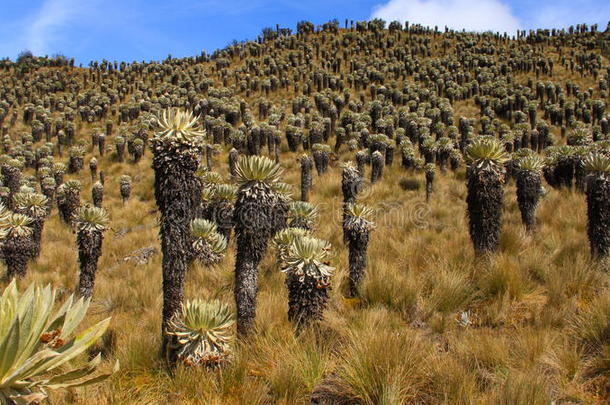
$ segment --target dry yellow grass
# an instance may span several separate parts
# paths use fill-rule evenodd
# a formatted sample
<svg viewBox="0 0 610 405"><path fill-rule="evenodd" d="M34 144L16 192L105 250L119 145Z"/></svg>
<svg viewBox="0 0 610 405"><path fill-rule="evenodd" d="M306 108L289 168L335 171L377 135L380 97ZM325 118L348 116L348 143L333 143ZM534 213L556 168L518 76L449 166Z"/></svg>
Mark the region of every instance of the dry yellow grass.
<svg viewBox="0 0 610 405"><path fill-rule="evenodd" d="M105 190L105 206L111 214L113 230L106 234L89 322L112 315L111 329L117 334L115 357L123 364L120 372L108 383L54 395L53 403L139 403L144 404L307 403L314 389L330 385L369 404L422 402L445 403L509 403L516 398L525 398L532 403L544 403L548 390L595 404L596 395L585 384L586 355L576 352L569 334L572 319L605 289L609 276L589 261L584 196L574 192L551 190L540 204L538 234L528 236L521 225L513 184L506 187L501 251L489 261L475 260L467 232L464 183L451 173L438 177L431 203L424 204L424 191L403 191L396 185L403 176L424 177L418 173L407 173L397 166L386 169L383 181L363 191L362 200L376 209L378 227L373 234L362 301L344 299L347 259L340 226L340 169L336 167L322 177L314 177L313 202L320 205L320 219L316 234L333 242L336 254L333 264L337 267L331 302L320 336L306 334L296 337L287 319L287 295L282 276L270 253L261 267L257 336L237 347L234 362L219 372L179 369L174 379L167 375L158 359L161 300L160 253L155 254L148 264L138 266L121 260L136 248L159 246L148 156L137 165L112 164ZM29 275L22 283L39 282L74 289L78 271L74 234L53 214L45 227L41 259L30 265ZM225 260L214 268L192 267L186 279L187 297L217 298L233 304L234 245L230 247ZM126 172L134 177L133 197L123 208L118 190L118 176ZM288 153L282 157L286 181L298 186L297 158ZM86 170L78 176L84 185L83 199L89 200L90 181ZM404 354L404 346L413 350L413 357L395 357ZM130 230L121 238L113 234L126 227Z"/></svg>
<svg viewBox="0 0 610 405"><path fill-rule="evenodd" d="M121 371L101 385L52 394L52 404L306 404L313 396L369 404L548 404L553 398L567 403L606 404L610 393L610 350L601 354L586 353L577 343L587 339L608 337L610 321L603 317L609 307L608 273L589 259L584 196L578 192L550 190L540 203L538 232L531 237L522 227L513 184L506 185L501 251L489 259L475 259L468 234L464 168L457 173L437 174L431 203L425 203L425 190L403 191L398 185L401 179L414 176L424 183L423 173L404 172L397 161L386 170L382 181L365 189L359 200L375 209L377 228L372 234L362 300L344 299L347 274L347 250L342 241L340 171L338 161L322 178L315 175L311 201L319 206L320 216L316 234L334 245L336 273L328 311L319 334L305 333L296 337L287 318L287 295L283 277L270 251L260 268L257 335L236 345L233 362L220 370L208 371L179 367L173 377L166 373L158 357L161 319L161 261L150 150L138 164L113 162L111 154L98 159L106 177L104 206L110 213L112 229L106 234L88 323L112 315L111 329L116 335L116 347L107 366L116 358L121 362ZM28 276L19 284L48 283L71 292L76 284L78 269L75 236L58 218L55 210L45 225L41 258L30 264ZM223 261L212 269L193 265L186 277L186 298L216 298L233 305L234 241ZM299 182L298 155L284 151L281 156L285 182L292 184L297 195ZM152 246L158 251L147 264L137 265L123 260L131 251ZM123 173L133 177L132 199L123 207L118 180ZM570 77L585 88L594 84L591 78L573 77L556 65L556 82ZM76 176L83 184L82 198L90 202L91 180L87 168ZM457 103L455 116L476 116L479 109L470 103ZM226 149L216 158L219 171L228 182ZM85 138L91 125L81 125L79 136ZM351 153L343 152L338 160L352 159ZM86 165L93 154L86 154Z"/></svg>

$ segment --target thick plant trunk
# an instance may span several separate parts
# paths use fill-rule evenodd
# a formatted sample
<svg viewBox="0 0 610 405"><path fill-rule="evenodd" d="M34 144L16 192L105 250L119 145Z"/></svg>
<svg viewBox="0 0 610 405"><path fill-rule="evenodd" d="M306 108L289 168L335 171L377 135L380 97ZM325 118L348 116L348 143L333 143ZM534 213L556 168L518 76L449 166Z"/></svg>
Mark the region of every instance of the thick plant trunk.
<svg viewBox="0 0 610 405"><path fill-rule="evenodd" d="M222 201L218 201L214 203L210 207L212 211L211 218L216 223L218 232L226 238L227 242L231 241L230 240L231 232L233 228L233 219L234 207L232 202L224 200Z"/></svg>
<svg viewBox="0 0 610 405"><path fill-rule="evenodd" d="M459 158L455 157L452 156L450 159L450 166L452 171L456 171L459 167L460 162Z"/></svg>
<svg viewBox="0 0 610 405"><path fill-rule="evenodd" d="M587 173L581 159L577 158L574 163L574 176L576 189L581 193L585 193L585 186Z"/></svg>
<svg viewBox="0 0 610 405"><path fill-rule="evenodd" d="M434 152L429 149L426 148L422 150L422 154L424 157L426 165L427 164L429 164L434 163L435 159L435 155Z"/></svg>
<svg viewBox="0 0 610 405"><path fill-rule="evenodd" d="M234 292L237 306L237 331L240 336L245 336L252 332L255 326L258 285L258 265L260 261L257 254L251 255L244 249L238 249L236 260L236 269L235 288Z"/></svg>
<svg viewBox="0 0 610 405"><path fill-rule="evenodd" d="M163 284L163 296L162 327L163 334L162 351L170 364L175 364L175 354L169 347L170 337L166 335L168 322L180 311L183 300L184 288L184 280L187 269L187 263L190 256L187 246L187 239L185 236L188 229L180 223L174 224L169 223L171 218L175 218L179 221L184 221L171 214L166 216L161 221L161 246L163 254L162 264Z"/></svg>
<svg viewBox="0 0 610 405"><path fill-rule="evenodd" d="M286 131L286 137L288 146L290 151L293 152L297 152L300 140L300 137L295 127L291 128L287 128Z"/></svg>
<svg viewBox="0 0 610 405"><path fill-rule="evenodd" d="M362 187L363 180L358 171L351 168L345 168L342 172L342 185L341 183L343 198L344 205L350 204L356 202L356 198Z"/></svg>
<svg viewBox="0 0 610 405"><path fill-rule="evenodd" d="M79 193L67 193L57 199L57 203L59 215L63 222L69 225L71 225L75 214L80 205L80 197Z"/></svg>
<svg viewBox="0 0 610 405"><path fill-rule="evenodd" d="M102 208L104 193L104 187L100 184L102 183L95 183L92 189L92 198L93 204L95 207Z"/></svg>
<svg viewBox="0 0 610 405"><path fill-rule="evenodd" d="M123 143L121 144L117 144L115 145L117 157L118 162L124 162L125 148L125 144Z"/></svg>
<svg viewBox="0 0 610 405"><path fill-rule="evenodd" d="M77 240L79 260L80 269L78 289L78 295L87 298L92 297L97 269L98 260L101 255L103 236L101 232L92 231L92 232L80 231L77 236Z"/></svg>
<svg viewBox="0 0 610 405"><path fill-rule="evenodd" d="M318 175L323 175L327 170L329 162L329 156L328 152L324 151L314 151L313 153L313 157Z"/></svg>
<svg viewBox="0 0 610 405"><path fill-rule="evenodd" d="M413 169L415 166L415 161L413 157L414 156L402 154L402 160L401 158L402 167L406 169Z"/></svg>
<svg viewBox="0 0 610 405"><path fill-rule="evenodd" d="M270 157L274 155L275 154L276 144L275 134L272 132L266 135L267 141L268 154Z"/></svg>
<svg viewBox="0 0 610 405"><path fill-rule="evenodd" d="M555 178L557 179L559 187L565 187L571 189L573 184L574 172L574 165L572 159L560 159L557 163L555 170Z"/></svg>
<svg viewBox="0 0 610 405"><path fill-rule="evenodd" d="M126 183L124 183L120 185L120 192L122 199L122 203L125 204L127 203L130 197L131 191L131 185Z"/></svg>
<svg viewBox="0 0 610 405"><path fill-rule="evenodd" d="M4 177L4 181L6 185L9 189L9 193L8 202L7 208L11 209L11 210L15 208L13 199L15 194L18 193L21 185L21 172L19 168L7 165L2 166L2 174Z"/></svg>
<svg viewBox="0 0 610 405"><path fill-rule="evenodd" d="M528 232L533 233L536 228L536 210L541 194L541 178L539 174L528 171L518 171L516 175L517 193L517 199L521 215L522 221Z"/></svg>
<svg viewBox="0 0 610 405"><path fill-rule="evenodd" d="M556 166L552 166L548 165L550 166L545 166L542 171L543 172L543 176L546 181L551 187L555 188L559 188L560 186L559 181L556 174Z"/></svg>
<svg viewBox="0 0 610 405"><path fill-rule="evenodd" d="M230 173L232 177L236 176L236 167L239 156L239 152L234 148L229 152L228 158Z"/></svg>
<svg viewBox="0 0 610 405"><path fill-rule="evenodd" d="M44 228L45 218L39 219L34 219L31 225L32 231L32 246L31 256L34 260L39 257L41 249L41 243L43 228Z"/></svg>
<svg viewBox="0 0 610 405"><path fill-rule="evenodd" d="M105 152L105 134L104 136L103 134L99 136L98 141L98 151L100 156L104 156Z"/></svg>
<svg viewBox="0 0 610 405"><path fill-rule="evenodd" d="M336 139L334 148L334 152L337 153L340 149L343 144L346 137L345 133L345 129L341 128L338 128L336 132Z"/></svg>
<svg viewBox="0 0 610 405"><path fill-rule="evenodd" d="M434 171L426 171L425 175L426 181L426 202L429 202L432 195L433 190L433 186L435 175Z"/></svg>
<svg viewBox="0 0 610 405"><path fill-rule="evenodd" d="M469 169L467 204L469 217L469 228L470 236L474 246L475 253L478 255L496 251L499 247L501 228L501 221L503 201L503 175L492 170L475 170Z"/></svg>
<svg viewBox="0 0 610 405"><path fill-rule="evenodd" d="M589 179L587 189L588 235L590 243L591 255L597 259L606 259L610 253L610 181L606 176L600 175L594 175Z"/></svg>
<svg viewBox="0 0 610 405"><path fill-rule="evenodd" d="M365 177L365 167L369 160L369 157L367 153L362 151L358 151L355 156L357 165L357 169L361 177Z"/></svg>
<svg viewBox="0 0 610 405"><path fill-rule="evenodd" d="M56 189L64 183L64 176L66 174L62 171L57 171L53 173L53 176L56 183Z"/></svg>
<svg viewBox="0 0 610 405"><path fill-rule="evenodd" d="M68 171L68 173L77 173L83 168L84 164L84 159L81 157L71 156L69 160Z"/></svg>
<svg viewBox="0 0 610 405"><path fill-rule="evenodd" d="M55 187L53 186L48 186L43 184L42 186L41 184L41 193L47 197L47 202L48 212L50 213L52 209L54 201L55 201Z"/></svg>
<svg viewBox="0 0 610 405"><path fill-rule="evenodd" d="M201 187L195 175L199 163L198 158L202 152L197 148L186 146L171 146L160 142L153 146L154 151L153 166L155 173L155 196L160 213L160 234L162 255L163 295L162 328L162 341L161 354L170 366L174 366L177 360L173 342L174 338L166 334L169 322L181 309L184 290L184 281L191 249L190 225L200 201Z"/></svg>
<svg viewBox="0 0 610 405"><path fill-rule="evenodd" d="M385 162L384 155L377 151L372 154L371 160L372 164L371 179L371 183L375 183L383 177L383 173Z"/></svg>
<svg viewBox="0 0 610 405"><path fill-rule="evenodd" d="M287 287L289 292L288 301L289 308L288 313L289 320L295 324L297 331L301 330L307 326L323 319L323 311L326 309L329 298L328 287L320 285L317 280L307 275L302 281L296 275L289 275L286 281Z"/></svg>
<svg viewBox="0 0 610 405"><path fill-rule="evenodd" d="M392 166L394 158L395 149L393 146L389 145L386 147L385 154L385 165L388 166Z"/></svg>
<svg viewBox="0 0 610 405"><path fill-rule="evenodd" d="M30 236L22 236L20 237L11 237L7 238L2 247L3 258L7 268L6 279L10 280L14 278L22 278L26 276L28 261L32 255L33 243Z"/></svg>
<svg viewBox="0 0 610 405"><path fill-rule="evenodd" d="M246 336L253 332L255 324L258 284L258 267L267 250L268 242L278 230L285 226L288 209L288 204L266 185L259 183L246 184L239 189L233 217L234 221L237 247L234 292L237 310L237 331L240 336Z"/></svg>
<svg viewBox="0 0 610 405"><path fill-rule="evenodd" d="M450 159L450 153L444 150L438 153L438 162L440 169L441 173L443 173L443 174L447 172L447 164Z"/></svg>
<svg viewBox="0 0 610 405"><path fill-rule="evenodd" d="M259 155L261 147L261 140L260 129L255 127L251 131L247 139L247 149L249 155Z"/></svg>
<svg viewBox="0 0 610 405"><path fill-rule="evenodd" d="M373 152L379 151L382 156L385 156L386 154L387 145L383 142L374 141L376 142L372 142L369 146L369 153L372 157Z"/></svg>
<svg viewBox="0 0 610 405"><path fill-rule="evenodd" d="M346 210L349 205L355 203L358 194L361 190L363 185L363 180L358 171L348 167L343 169L342 174L342 184L343 204L342 223L344 242L347 242L347 231L345 227L345 223L347 218Z"/></svg>
<svg viewBox="0 0 610 405"><path fill-rule="evenodd" d="M212 146L208 145L206 148L206 161L207 167L209 171L212 171L214 167L214 161L213 157L216 152L214 148Z"/></svg>
<svg viewBox="0 0 610 405"><path fill-rule="evenodd" d="M349 247L349 289L351 297L360 297L360 287L365 274L365 270L367 265L367 252L370 234L368 230L364 229L360 230L352 230L347 232L347 239Z"/></svg>
<svg viewBox="0 0 610 405"><path fill-rule="evenodd" d="M301 201L309 202L309 191L312 185L312 176L311 172L313 165L312 159L307 156L303 156L300 161L301 163Z"/></svg>
<svg viewBox="0 0 610 405"><path fill-rule="evenodd" d="M143 147L136 147L133 154L134 162L135 163L141 162L140 161L143 156L144 152L144 151Z"/></svg>

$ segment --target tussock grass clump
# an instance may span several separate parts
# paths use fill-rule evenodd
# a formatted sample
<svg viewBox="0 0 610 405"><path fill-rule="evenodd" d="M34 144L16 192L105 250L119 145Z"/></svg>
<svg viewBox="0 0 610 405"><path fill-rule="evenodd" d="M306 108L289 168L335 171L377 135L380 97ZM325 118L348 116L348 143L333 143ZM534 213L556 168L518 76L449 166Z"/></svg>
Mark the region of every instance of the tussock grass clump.
<svg viewBox="0 0 610 405"><path fill-rule="evenodd" d="M343 358L331 378L322 382L316 390L315 396L329 399L330 403L348 403L353 402L371 405L376 404L390 404L416 402L427 397L425 388L430 380L430 371L426 363L431 353L431 346L420 336L409 334L398 334L371 327L371 331L349 334L350 343L346 346ZM378 319L372 326L381 326Z"/></svg>
<svg viewBox="0 0 610 405"><path fill-rule="evenodd" d="M403 190L408 191L414 191L419 190L422 186L422 184L420 180L415 178L404 178L400 180L399 185Z"/></svg>

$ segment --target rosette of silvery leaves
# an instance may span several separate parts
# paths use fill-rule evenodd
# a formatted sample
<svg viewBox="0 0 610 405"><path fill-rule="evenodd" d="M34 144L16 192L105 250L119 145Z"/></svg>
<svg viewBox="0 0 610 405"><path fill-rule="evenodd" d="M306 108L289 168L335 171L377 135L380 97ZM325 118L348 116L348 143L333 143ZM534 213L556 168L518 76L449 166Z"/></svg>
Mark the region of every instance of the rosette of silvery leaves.
<svg viewBox="0 0 610 405"><path fill-rule="evenodd" d="M300 282L304 282L308 278L314 278L320 286L326 286L330 284L330 279L336 269L328 264L331 246L329 242L310 236L302 236L296 237L288 248L284 258L285 265L282 271L289 275L297 277Z"/></svg>

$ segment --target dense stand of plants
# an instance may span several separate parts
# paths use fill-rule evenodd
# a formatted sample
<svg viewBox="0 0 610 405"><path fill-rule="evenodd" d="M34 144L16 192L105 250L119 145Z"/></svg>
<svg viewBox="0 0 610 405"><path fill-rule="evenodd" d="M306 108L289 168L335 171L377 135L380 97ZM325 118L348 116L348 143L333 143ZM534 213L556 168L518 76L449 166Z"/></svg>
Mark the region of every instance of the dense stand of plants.
<svg viewBox="0 0 610 405"><path fill-rule="evenodd" d="M509 269L493 276L511 241L502 234L511 203L518 209L526 238L539 245L555 243L536 239L548 224L540 219L547 195L578 196L586 205L586 232L595 286L582 295L583 305L567 311L573 325L566 328L572 353L548 352L540 369L549 370L569 357L587 365L560 380L537 382L532 392L505 378L495 365L472 359L486 373L475 383L462 383L483 401L498 403L548 403L576 395L579 401L596 400L610 392L607 370L608 286L604 278L610 249L610 64L610 32L580 24L567 30L520 31L516 36L443 31L417 25L375 20L368 22L330 22L319 27L301 21L294 36L289 29L265 29L260 40L236 43L211 55L144 63L93 62L86 70L54 59L30 57L17 62L0 61L0 252L7 288L0 302L12 318L0 321L0 357L4 358L24 322L34 336L20 360L47 358L35 372L4 380L21 363L15 360L0 362L0 403L41 401L50 389L67 387L94 371L102 357L93 355L85 368L48 380L38 378L88 349L109 325L106 320L72 339L73 346L59 344L83 318L90 299L101 307L110 306L98 295L100 279L116 277L113 269L98 268L107 249L126 235L140 232L142 224L116 230L110 217L158 216L161 286L160 335L161 359L171 375L179 379L184 366L201 367L210 379L212 369L238 370L249 347L269 338L268 312L285 314L296 342L313 345L312 352L331 357L346 347L356 361L320 371L307 391L324 403L472 403L475 399L446 388L454 386L442 369L426 368L424 350L413 352L420 342L407 345L404 336L425 332L440 354L463 350L449 345L448 322L482 331L469 314L489 303L484 291L504 294L498 312L520 311L508 307L518 276ZM369 264L376 245L393 243L418 229L412 222L376 223L410 192L416 194L439 217L455 203L442 200L446 184L456 185L468 223L454 233L468 232L478 268L466 277L457 270L469 260L443 272L437 280L415 283L417 299L400 301L401 290L383 300L375 293L384 274L412 282L413 268L386 269ZM53 242L63 233L75 234L78 268L68 269L79 301L70 298L54 318L50 313L55 293L30 287L21 299L13 282L34 281L45 266L45 236ZM324 346L339 324L361 315L364 320L377 305L400 315L399 333L386 334L391 325L376 325L377 345L399 352L383 366L371 372L376 383L359 384L368 352L350 335L342 348ZM260 307L259 301L281 294L289 309ZM552 285L534 265L528 270L547 283L545 305L555 305ZM280 272L287 292L272 291L266 283ZM446 364L459 370L471 365L458 354ZM230 281L218 276L218 266L232 265ZM260 403L286 400L266 392ZM31 311L42 320L34 326L25 322ZM214 392L225 395L232 390L217 382ZM540 344L560 348L556 335ZM321 222L331 208L339 221ZM412 252L405 249L401 258L406 264ZM190 299L188 290L207 291ZM201 287L202 277L216 284ZM409 389L396 388L417 379ZM131 255L114 261L130 263ZM410 360L419 367L406 371ZM118 283L114 289L135 288ZM391 184L397 171L403 178Z"/></svg>

